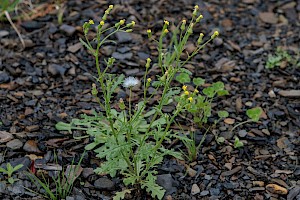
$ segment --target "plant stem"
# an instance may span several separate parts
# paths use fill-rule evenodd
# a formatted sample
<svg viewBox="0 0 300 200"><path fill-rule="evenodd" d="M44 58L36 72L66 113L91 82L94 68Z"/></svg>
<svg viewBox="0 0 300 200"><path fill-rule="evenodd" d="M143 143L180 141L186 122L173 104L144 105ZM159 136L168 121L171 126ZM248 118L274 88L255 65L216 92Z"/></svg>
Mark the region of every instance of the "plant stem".
<svg viewBox="0 0 300 200"><path fill-rule="evenodd" d="M235 130L237 127L250 122L254 122L252 121L254 120L250 119L249 120L242 122L236 125L232 128L230 132L234 132L232 131Z"/></svg>

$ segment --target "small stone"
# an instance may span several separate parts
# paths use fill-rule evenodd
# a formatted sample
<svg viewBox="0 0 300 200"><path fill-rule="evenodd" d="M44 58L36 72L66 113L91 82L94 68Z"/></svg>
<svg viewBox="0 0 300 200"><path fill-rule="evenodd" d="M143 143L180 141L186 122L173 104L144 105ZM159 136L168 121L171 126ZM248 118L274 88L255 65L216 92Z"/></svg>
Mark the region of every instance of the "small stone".
<svg viewBox="0 0 300 200"><path fill-rule="evenodd" d="M38 29L42 28L44 25L45 24L35 21L25 21L21 23L21 25L27 32L31 32Z"/></svg>
<svg viewBox="0 0 300 200"><path fill-rule="evenodd" d="M266 187L267 190L272 193L277 194L282 194L284 195L288 193L287 189L280 186L276 184L268 184Z"/></svg>
<svg viewBox="0 0 300 200"><path fill-rule="evenodd" d="M48 72L53 76L55 76L59 74L62 76L65 74L66 70L63 66L55 64L49 64L48 68Z"/></svg>
<svg viewBox="0 0 300 200"><path fill-rule="evenodd" d="M254 181L252 182L254 186L264 187L265 183L262 181Z"/></svg>
<svg viewBox="0 0 300 200"><path fill-rule="evenodd" d="M70 53L75 53L80 49L82 48L82 44L79 42L75 44L68 47L67 51L72 52Z"/></svg>
<svg viewBox="0 0 300 200"><path fill-rule="evenodd" d="M113 57L119 60L131 59L133 55L134 54L130 52L128 53L123 53L115 52L112 54L112 58Z"/></svg>
<svg viewBox="0 0 300 200"><path fill-rule="evenodd" d="M10 80L10 79L9 75L5 72L0 72L0 84L3 83L9 82Z"/></svg>
<svg viewBox="0 0 300 200"><path fill-rule="evenodd" d="M100 189L113 190L114 188L114 182L107 178L100 178L98 179L94 182L94 184L95 188Z"/></svg>
<svg viewBox="0 0 300 200"><path fill-rule="evenodd" d="M212 178L211 176L206 174L204 177L204 179L209 180L213 179Z"/></svg>
<svg viewBox="0 0 300 200"><path fill-rule="evenodd" d="M210 193L209 192L208 190L205 190L201 192L200 195L201 196L206 196Z"/></svg>
<svg viewBox="0 0 300 200"><path fill-rule="evenodd" d="M84 178L86 178L93 174L94 174L94 172L93 168L83 168L83 170L82 174Z"/></svg>
<svg viewBox="0 0 300 200"><path fill-rule="evenodd" d="M277 146L281 149L285 149L289 147L291 144L291 143L287 137L283 137L279 138L276 142Z"/></svg>
<svg viewBox="0 0 300 200"><path fill-rule="evenodd" d="M76 28L72 26L64 24L60 26L60 30L66 33L67 33L68 36L70 36L74 34L76 30Z"/></svg>
<svg viewBox="0 0 300 200"><path fill-rule="evenodd" d="M193 195L200 193L200 189L197 184L193 184L192 186L191 193Z"/></svg>
<svg viewBox="0 0 300 200"><path fill-rule="evenodd" d="M300 90L282 90L278 92L278 94L284 97L300 97Z"/></svg>
<svg viewBox="0 0 300 200"><path fill-rule="evenodd" d="M250 192L257 191L263 191L266 189L263 187L253 187L249 189Z"/></svg>
<svg viewBox="0 0 300 200"><path fill-rule="evenodd" d="M124 43L132 41L132 38L130 34L126 32L117 32L116 35L117 39L119 43Z"/></svg>
<svg viewBox="0 0 300 200"><path fill-rule="evenodd" d="M235 119L229 118L225 118L224 121L226 124L230 124L231 125L235 123Z"/></svg>
<svg viewBox="0 0 300 200"><path fill-rule="evenodd" d="M273 90L270 90L268 93L269 97L274 98L276 97L276 95Z"/></svg>
<svg viewBox="0 0 300 200"><path fill-rule="evenodd" d="M220 189L216 188L211 188L209 191L212 196L218 196L220 193L221 192Z"/></svg>
<svg viewBox="0 0 300 200"><path fill-rule="evenodd" d="M187 167L187 172L190 177L195 177L197 173L197 171L189 167Z"/></svg>
<svg viewBox="0 0 300 200"><path fill-rule="evenodd" d="M278 18L276 16L273 12L262 12L258 14L260 15L259 16L260 20L264 22L264 23L275 24L278 22Z"/></svg>
<svg viewBox="0 0 300 200"><path fill-rule="evenodd" d="M38 147L36 142L33 140L29 140L24 144L23 148L26 152L41 153L41 152Z"/></svg>
<svg viewBox="0 0 300 200"><path fill-rule="evenodd" d="M173 186L174 181L171 174L160 174L162 175L157 175L157 178L156 183L162 187L166 190L166 194L171 194L175 192L176 192L177 188Z"/></svg>
<svg viewBox="0 0 300 200"><path fill-rule="evenodd" d="M242 138L246 136L247 135L247 131L245 130L240 130L238 133L239 137L243 137Z"/></svg>
<svg viewBox="0 0 300 200"><path fill-rule="evenodd" d="M4 131L0 131L0 144L3 143L5 143L15 138L13 136L11 133Z"/></svg>
<svg viewBox="0 0 300 200"><path fill-rule="evenodd" d="M39 126L37 125L33 125L29 126L26 126L25 129L27 132L33 132L39 130Z"/></svg>
<svg viewBox="0 0 300 200"><path fill-rule="evenodd" d="M300 194L300 186L296 186L290 190L287 196L287 200L294 200L296 196L299 196Z"/></svg>
<svg viewBox="0 0 300 200"><path fill-rule="evenodd" d="M1 181L0 184L0 194L3 193L5 193L7 186L6 187L6 182L5 181Z"/></svg>
<svg viewBox="0 0 300 200"><path fill-rule="evenodd" d="M5 30L0 30L0 38L4 37L10 34L9 33L9 32Z"/></svg>
<svg viewBox="0 0 300 200"><path fill-rule="evenodd" d="M223 177L230 176L240 171L241 169L242 171L242 167L240 166L238 166L233 169L229 171L222 172L221 176Z"/></svg>
<svg viewBox="0 0 300 200"><path fill-rule="evenodd" d="M12 149L13 150L20 149L23 145L23 144L19 139L15 139L10 141L6 144L7 147Z"/></svg>

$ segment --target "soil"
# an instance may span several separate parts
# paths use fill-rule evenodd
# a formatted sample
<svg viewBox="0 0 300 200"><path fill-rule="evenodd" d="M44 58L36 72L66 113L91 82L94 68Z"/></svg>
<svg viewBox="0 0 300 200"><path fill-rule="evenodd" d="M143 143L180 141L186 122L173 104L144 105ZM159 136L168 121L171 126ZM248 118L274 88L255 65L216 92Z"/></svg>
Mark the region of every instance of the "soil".
<svg viewBox="0 0 300 200"><path fill-rule="evenodd" d="M187 51L192 50L200 32L210 35L217 29L221 35L202 50L186 67L193 72L193 76L204 78L208 84L221 80L230 94L225 97L217 99L213 105L213 110L225 110L229 112L229 117L219 123L207 136L196 161L191 163L181 161L167 157L159 168L158 183L166 189L165 199L191 200L202 199L245 199L300 200L300 67L284 61L273 69L265 69L268 55L274 55L277 48L280 47L296 58L300 50L300 0L265 0L210 0L204 1L180 0L176 1L160 0L117 0L107 1L103 0L91 1L70 0L62 2L65 6L62 24L58 23L56 5L53 1L32 1L32 9L25 5L24 10L31 13L30 19L22 18L12 12L11 14L26 43L26 48L22 49L21 43L8 21L2 20L0 26L0 146L2 152L0 156L1 168L9 162L14 166L21 163L25 166L12 176L17 179L14 184L7 184L5 174L0 173L0 199L43 199L43 197L24 188L28 188L40 194L44 193L43 189L36 187L25 173L28 169L34 172L41 171L50 175L79 160L90 138L76 140L72 137L85 134L78 131L72 134L55 130L55 124L61 121L68 122L73 118L77 118L82 114L91 114L93 109L100 111L99 107L91 94L91 85L96 71L93 56L79 43L79 38L83 38L82 24L90 19L98 23L109 4L116 5L108 21L112 25L122 19L133 20L137 23L132 33L121 33L111 38L118 43L105 45L101 51L104 58L115 57L117 62L110 72L133 76L142 79L146 58L150 57L155 63L157 54L155 43L148 40L146 30L151 29L155 34L161 30L164 19L176 24L183 19L190 19L194 5L198 4L204 17L200 25L194 29L194 38L187 47ZM125 188L121 175L114 177L97 175L93 171L101 162L93 152L86 152L81 165L82 171L74 183L74 187L67 199L112 199L115 193ZM230 132L234 124L247 120L246 109L259 107L264 111L259 123L247 123ZM128 199L151 199L150 195L141 190L126 197ZM245 146L237 149L233 147L235 135L239 137ZM118 98L126 98L126 91L121 88L116 95L115 105ZM224 137L227 141L219 145L214 138L214 134ZM168 145L185 151L183 144L178 141ZM143 96L141 92L135 91L136 99ZM204 133L198 132L197 138L202 138ZM25 16L24 12L19 12L20 16ZM54 162L54 152L58 160ZM215 121L213 116L209 123Z"/></svg>

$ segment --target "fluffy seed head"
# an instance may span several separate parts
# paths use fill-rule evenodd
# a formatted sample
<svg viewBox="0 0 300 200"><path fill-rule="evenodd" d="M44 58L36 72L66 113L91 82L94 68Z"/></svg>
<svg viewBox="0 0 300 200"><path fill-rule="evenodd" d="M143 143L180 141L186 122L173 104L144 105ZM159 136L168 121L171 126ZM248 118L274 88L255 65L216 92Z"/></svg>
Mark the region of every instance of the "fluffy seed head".
<svg viewBox="0 0 300 200"><path fill-rule="evenodd" d="M128 88L134 87L134 86L138 85L139 81L138 79L130 76L130 77L125 78L123 85L123 87Z"/></svg>

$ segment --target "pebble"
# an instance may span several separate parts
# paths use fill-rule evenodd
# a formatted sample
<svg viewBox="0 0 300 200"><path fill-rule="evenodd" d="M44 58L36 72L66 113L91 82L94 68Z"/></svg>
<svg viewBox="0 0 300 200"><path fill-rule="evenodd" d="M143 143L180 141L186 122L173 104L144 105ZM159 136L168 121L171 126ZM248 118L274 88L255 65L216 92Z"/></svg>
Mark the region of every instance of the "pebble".
<svg viewBox="0 0 300 200"><path fill-rule="evenodd" d="M221 176L225 177L226 176L230 176L240 171L241 169L242 171L242 167L240 166L238 166L233 169L229 171L222 172Z"/></svg>
<svg viewBox="0 0 300 200"><path fill-rule="evenodd" d="M94 174L94 172L93 168L83 168L83 170L82 174L84 178L86 178L93 174Z"/></svg>
<svg viewBox="0 0 300 200"><path fill-rule="evenodd" d="M130 34L126 32L117 32L116 35L117 39L119 43L124 43L131 42L132 40L132 38Z"/></svg>
<svg viewBox="0 0 300 200"><path fill-rule="evenodd" d="M276 24L278 22L278 18L276 16L273 12L263 12L259 13L259 16L260 20L264 22L265 23L272 24Z"/></svg>
<svg viewBox="0 0 300 200"><path fill-rule="evenodd" d="M72 52L70 53L75 53L80 49L82 48L82 44L79 42L75 44L68 47L67 51Z"/></svg>
<svg viewBox="0 0 300 200"><path fill-rule="evenodd" d="M21 148L23 145L23 144L19 139L15 139L10 141L6 144L7 147L13 149L11 150L16 150Z"/></svg>
<svg viewBox="0 0 300 200"><path fill-rule="evenodd" d="M171 174L160 174L162 175L157 175L157 184L164 188L166 190L166 194L171 194L177 191L176 187L173 186L174 181Z"/></svg>
<svg viewBox="0 0 300 200"><path fill-rule="evenodd" d="M94 182L94 184L95 188L100 189L113 190L114 188L114 182L107 178L100 178L98 179Z"/></svg>
<svg viewBox="0 0 300 200"><path fill-rule="evenodd" d="M225 123L231 125L235 123L235 119L231 118L225 118L224 121Z"/></svg>
<svg viewBox="0 0 300 200"><path fill-rule="evenodd" d="M240 130L238 133L239 137L243 137L242 138L246 136L247 135L247 131L245 130Z"/></svg>
<svg viewBox="0 0 300 200"><path fill-rule="evenodd" d="M5 72L0 72L0 84L3 83L9 82L10 80L10 79L9 75Z"/></svg>
<svg viewBox="0 0 300 200"><path fill-rule="evenodd" d="M284 97L300 97L300 90L281 90L277 93L280 95Z"/></svg>
<svg viewBox="0 0 300 200"><path fill-rule="evenodd" d="M0 30L0 38L4 37L10 34L9 33L9 32L5 30Z"/></svg>
<svg viewBox="0 0 300 200"><path fill-rule="evenodd" d="M277 194L282 194L284 195L288 193L287 189L276 184L268 184L266 187L267 190L272 193Z"/></svg>
<svg viewBox="0 0 300 200"><path fill-rule="evenodd" d="M193 195L200 193L200 189L197 184L193 184L192 186L191 193Z"/></svg>
<svg viewBox="0 0 300 200"><path fill-rule="evenodd" d="M31 32L38 29L42 28L44 25L45 24L35 21L25 21L21 23L21 25L27 32Z"/></svg>
<svg viewBox="0 0 300 200"><path fill-rule="evenodd" d="M201 196L206 196L210 193L209 192L208 190L205 190L201 192L200 195Z"/></svg>
<svg viewBox="0 0 300 200"><path fill-rule="evenodd" d="M24 144L23 149L24 150L27 152L40 153L41 153L41 152L38 147L36 142L33 140L29 140Z"/></svg>
<svg viewBox="0 0 300 200"><path fill-rule="evenodd" d="M189 167L187 167L187 172L190 177L195 177L197 173L197 171Z"/></svg>
<svg viewBox="0 0 300 200"><path fill-rule="evenodd" d="M57 76L59 74L62 76L65 74L66 70L63 66L56 64L49 64L48 68L48 72L53 76Z"/></svg>
<svg viewBox="0 0 300 200"><path fill-rule="evenodd" d="M68 25L64 24L60 26L60 30L64 32L69 36L73 35L75 33L76 29L75 27Z"/></svg>
<svg viewBox="0 0 300 200"><path fill-rule="evenodd" d="M0 131L0 143L5 143L15 138L13 136L11 133L4 131Z"/></svg>
<svg viewBox="0 0 300 200"><path fill-rule="evenodd" d="M270 90L268 93L269 97L274 98L276 98L276 95L273 90Z"/></svg>
<svg viewBox="0 0 300 200"><path fill-rule="evenodd" d="M112 54L112 58L113 57L119 60L131 59L133 55L134 54L130 52L128 53L123 53L115 52Z"/></svg>
<svg viewBox="0 0 300 200"><path fill-rule="evenodd" d="M211 195L216 196L218 196L220 193L220 189L216 188L211 188L209 191Z"/></svg>
<svg viewBox="0 0 300 200"><path fill-rule="evenodd" d="M6 191L7 185L6 187L6 182L5 181L1 181L0 184L0 193L5 193Z"/></svg>
<svg viewBox="0 0 300 200"><path fill-rule="evenodd" d="M295 186L294 188L290 189L290 190L287 196L287 200L294 200L296 196L300 197L300 186Z"/></svg>

